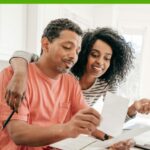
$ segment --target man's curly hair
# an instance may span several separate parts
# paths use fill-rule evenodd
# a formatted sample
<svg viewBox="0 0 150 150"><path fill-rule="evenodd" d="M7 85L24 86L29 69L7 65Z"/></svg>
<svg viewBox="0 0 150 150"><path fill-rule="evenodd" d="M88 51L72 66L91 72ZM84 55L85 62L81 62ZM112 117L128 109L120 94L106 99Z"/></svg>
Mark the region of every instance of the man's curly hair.
<svg viewBox="0 0 150 150"><path fill-rule="evenodd" d="M81 47L81 52L79 53L79 57L77 62L73 67L71 70L73 74L79 78L80 79L83 75L85 71L88 59L88 57L93 46L97 40L101 40L105 42L112 48L113 54L111 60L110 65L108 69L105 74L98 78L105 80L110 86L112 86L116 84L118 85L126 76L133 66L133 58L134 60L133 50L131 44L126 42L123 36L119 35L117 32L110 28L98 28L92 31L88 31L84 34Z"/></svg>
<svg viewBox="0 0 150 150"><path fill-rule="evenodd" d="M79 35L80 36L82 36L83 33L82 30L77 24L70 20L66 18L60 18L58 19L52 20L46 27L43 32L42 38L45 37L47 37L50 42L51 42L55 39L59 37L61 32L64 30L67 30L72 31ZM41 53L42 55L42 51L41 49Z"/></svg>

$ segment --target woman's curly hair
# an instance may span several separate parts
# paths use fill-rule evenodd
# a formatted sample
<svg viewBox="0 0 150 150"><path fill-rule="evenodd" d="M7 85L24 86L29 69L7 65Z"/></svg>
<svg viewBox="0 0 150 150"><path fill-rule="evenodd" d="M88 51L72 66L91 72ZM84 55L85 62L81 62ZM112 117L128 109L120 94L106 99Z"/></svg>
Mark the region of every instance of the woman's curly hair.
<svg viewBox="0 0 150 150"><path fill-rule="evenodd" d="M125 79L126 76L133 66L133 57L134 59L133 50L131 44L126 42L123 36L119 35L117 32L110 28L97 28L97 29L89 31L88 31L84 34L81 47L81 51L79 54L78 60L71 70L74 75L76 76L80 79L83 75L85 71L88 59L88 57L93 46L97 40L101 40L105 42L112 48L113 54L111 60L110 65L108 69L105 74L98 78L105 80L110 86L112 85L118 84Z"/></svg>

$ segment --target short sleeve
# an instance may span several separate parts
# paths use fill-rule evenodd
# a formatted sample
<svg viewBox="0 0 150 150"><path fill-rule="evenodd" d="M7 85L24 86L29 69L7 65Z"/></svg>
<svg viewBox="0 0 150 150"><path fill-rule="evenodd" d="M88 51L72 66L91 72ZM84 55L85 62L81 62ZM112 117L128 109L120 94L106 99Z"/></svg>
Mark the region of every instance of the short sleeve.
<svg viewBox="0 0 150 150"><path fill-rule="evenodd" d="M10 63L11 59L18 57L20 57L26 60L28 63L31 62L37 61L39 57L37 56L39 55L34 54L24 51L15 51L9 61Z"/></svg>

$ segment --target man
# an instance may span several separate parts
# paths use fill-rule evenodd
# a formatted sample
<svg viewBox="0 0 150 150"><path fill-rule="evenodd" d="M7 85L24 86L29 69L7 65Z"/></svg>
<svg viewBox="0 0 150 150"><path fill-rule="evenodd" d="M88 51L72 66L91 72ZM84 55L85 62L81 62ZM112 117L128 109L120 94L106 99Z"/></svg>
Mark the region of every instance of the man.
<svg viewBox="0 0 150 150"><path fill-rule="evenodd" d="M80 49L82 32L78 25L67 19L58 19L51 21L45 29L41 40L42 54L39 60L35 63L28 65L28 76L29 76L27 89L26 96L20 105L19 109L18 114L14 114L11 120L5 128L1 131L0 136L0 150L22 150L26 149L31 150L40 150L45 149L46 146L57 141L70 137L75 137L82 133L85 134L90 134L95 131L96 127L100 122L100 114L93 109L88 107L85 102L77 80L73 76L66 73L72 66L76 62ZM0 120L2 124L11 112L11 109L7 105L4 97L6 90L7 85L13 74L12 68L9 67L3 70L0 74L0 97L1 101L0 106Z"/></svg>

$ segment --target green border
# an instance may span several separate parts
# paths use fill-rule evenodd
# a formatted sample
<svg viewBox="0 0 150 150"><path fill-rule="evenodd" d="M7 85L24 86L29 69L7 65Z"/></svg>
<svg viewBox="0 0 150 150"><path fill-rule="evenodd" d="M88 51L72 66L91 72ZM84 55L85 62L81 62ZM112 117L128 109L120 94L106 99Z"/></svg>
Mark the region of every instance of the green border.
<svg viewBox="0 0 150 150"><path fill-rule="evenodd" d="M6 4L10 3L9 4L11 3L12 4L111 4L109 3L114 4L150 4L150 0L0 0L0 3Z"/></svg>

